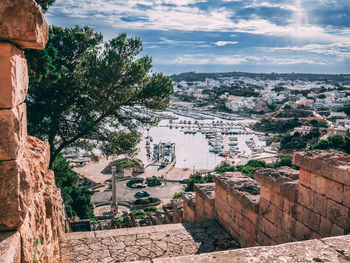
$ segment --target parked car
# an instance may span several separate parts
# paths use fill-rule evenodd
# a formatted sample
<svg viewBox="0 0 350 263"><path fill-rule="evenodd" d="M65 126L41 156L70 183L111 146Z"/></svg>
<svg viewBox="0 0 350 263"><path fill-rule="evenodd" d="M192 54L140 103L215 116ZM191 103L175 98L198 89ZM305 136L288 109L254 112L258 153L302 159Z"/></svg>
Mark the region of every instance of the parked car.
<svg viewBox="0 0 350 263"><path fill-rule="evenodd" d="M139 197L137 198L146 197L150 196L150 193L148 191L143 191L135 193L134 197Z"/></svg>

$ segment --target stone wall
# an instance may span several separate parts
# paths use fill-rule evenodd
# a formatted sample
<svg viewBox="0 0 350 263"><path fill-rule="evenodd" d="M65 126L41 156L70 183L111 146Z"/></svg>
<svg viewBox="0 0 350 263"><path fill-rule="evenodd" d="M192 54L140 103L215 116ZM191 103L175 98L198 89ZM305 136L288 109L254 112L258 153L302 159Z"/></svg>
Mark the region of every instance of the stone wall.
<svg viewBox="0 0 350 263"><path fill-rule="evenodd" d="M60 256L59 241L61 241L64 233L64 210L60 191L56 186L53 172L48 169L50 156L49 145L33 137L27 136L26 106L24 102L28 88L28 70L23 48L43 49L48 39L48 26L38 5L33 0L3 0L0 5L0 62L0 201L0 234L11 231L15 233L15 238L1 240L0 248L4 246L3 242L10 242L10 247L17 247L16 243L20 238L20 257L14 256L11 262L32 262L34 257L39 262L60 262Z"/></svg>
<svg viewBox="0 0 350 263"><path fill-rule="evenodd" d="M206 189L201 185L195 185L195 207L190 207L188 201L184 197L184 219L191 219L189 211L193 210L194 220L199 221L209 215L216 219L239 243L242 247L279 244L288 242L312 239L318 239L331 236L343 235L350 233L350 155L335 151L328 151L314 150L314 151L295 153L293 161L295 165L300 166L300 171L295 170L288 167L283 167L276 169L263 169L256 172L254 180L239 173L227 173L214 175L215 189L215 194L213 193L214 185L208 185Z"/></svg>
<svg viewBox="0 0 350 263"><path fill-rule="evenodd" d="M195 184L194 189L196 193L196 204L195 215L196 221L201 221L205 220L214 219L214 214L215 192L215 186L214 182L209 184Z"/></svg>

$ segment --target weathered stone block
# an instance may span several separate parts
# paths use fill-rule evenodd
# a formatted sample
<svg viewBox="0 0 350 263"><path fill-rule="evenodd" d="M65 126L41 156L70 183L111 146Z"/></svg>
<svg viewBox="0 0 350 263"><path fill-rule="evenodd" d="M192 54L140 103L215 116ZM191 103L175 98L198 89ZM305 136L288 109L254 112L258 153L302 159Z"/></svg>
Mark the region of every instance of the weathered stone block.
<svg viewBox="0 0 350 263"><path fill-rule="evenodd" d="M296 220L289 215L285 214L283 214L282 217L280 228L288 233L294 233L296 228Z"/></svg>
<svg viewBox="0 0 350 263"><path fill-rule="evenodd" d="M303 217L304 211L305 208L303 206L296 204L291 207L291 216L299 221L303 221Z"/></svg>
<svg viewBox="0 0 350 263"><path fill-rule="evenodd" d="M350 155L345 153L333 150L313 150L311 151L294 153L293 158L293 164L298 166L302 169L304 169L318 175L320 175L340 183L350 186Z"/></svg>
<svg viewBox="0 0 350 263"><path fill-rule="evenodd" d="M350 186L344 186L343 199L343 203L346 207L350 208Z"/></svg>
<svg viewBox="0 0 350 263"><path fill-rule="evenodd" d="M299 180L300 184L301 184L309 188L311 188L311 181L310 183L311 172L308 171L304 169L300 169L299 178Z"/></svg>
<svg viewBox="0 0 350 263"><path fill-rule="evenodd" d="M320 227L320 231L319 232L322 238L323 237L329 237L331 235L332 223L332 222L327 219L323 217L321 217Z"/></svg>
<svg viewBox="0 0 350 263"><path fill-rule="evenodd" d="M259 229L263 232L268 236L274 241L276 238L276 226L274 225L266 219L262 217L259 217L257 225Z"/></svg>
<svg viewBox="0 0 350 263"><path fill-rule="evenodd" d="M311 189L321 194L325 194L326 192L327 179L325 177L318 175L314 173L311 173L310 179Z"/></svg>
<svg viewBox="0 0 350 263"><path fill-rule="evenodd" d="M283 212L271 203L263 199L260 200L260 204L259 211L260 215L267 219L275 225L277 226L281 224L282 216Z"/></svg>
<svg viewBox="0 0 350 263"><path fill-rule="evenodd" d="M25 142L27 134L27 128L26 107L24 103L13 109L0 110L0 135L1 133L0 142L0 160L11 160L15 159L19 156L21 148Z"/></svg>
<svg viewBox="0 0 350 263"><path fill-rule="evenodd" d="M310 239L313 232L313 231L298 221L296 221L296 226L294 232L292 232L292 235L296 237L298 241L299 240L306 240Z"/></svg>
<svg viewBox="0 0 350 263"><path fill-rule="evenodd" d="M305 225L309 228L316 232L320 231L319 230L320 224L320 215L317 214L313 212L313 211L306 208L304 208L303 219L302 223Z"/></svg>
<svg viewBox="0 0 350 263"><path fill-rule="evenodd" d="M246 217L254 224L256 224L258 216L259 215L255 212L249 209L247 209L246 212Z"/></svg>
<svg viewBox="0 0 350 263"><path fill-rule="evenodd" d="M48 40L48 25L40 8L36 2L32 0L2 0L0 7L0 39L9 41L18 45L22 48L39 49L44 49L45 46Z"/></svg>
<svg viewBox="0 0 350 263"><path fill-rule="evenodd" d="M28 73L27 62L24 55L24 52L13 45L5 42L1 43L0 41L0 108L7 109L13 108L24 102L26 95L28 87Z"/></svg>
<svg viewBox="0 0 350 263"><path fill-rule="evenodd" d="M310 209L313 209L314 194L316 194L313 191L301 185L299 185L298 198L298 203Z"/></svg>
<svg viewBox="0 0 350 263"><path fill-rule="evenodd" d="M341 228L335 224L333 224L332 227L331 232L331 236L339 236L344 235L344 229Z"/></svg>
<svg viewBox="0 0 350 263"><path fill-rule="evenodd" d="M350 224L349 217L349 208L343 206L337 203L332 200L328 199L327 206L327 218L332 222L336 224L342 228L345 229L349 228Z"/></svg>
<svg viewBox="0 0 350 263"><path fill-rule="evenodd" d="M326 196L331 199L338 202L338 203L342 203L343 195L343 184L336 182L332 180L327 180L326 192Z"/></svg>
<svg viewBox="0 0 350 263"><path fill-rule="evenodd" d="M278 193L281 193L281 186L287 182L296 181L299 177L299 172L289 167L281 167L277 169L262 169L255 172L255 180L260 183L262 187L267 187Z"/></svg>
<svg viewBox="0 0 350 263"><path fill-rule="evenodd" d="M26 216L27 208L27 200L31 198L29 190L29 184L28 180L30 177L29 167L26 167L26 162L22 159L11 161L0 161L0 231L4 231L15 230L22 224Z"/></svg>
<svg viewBox="0 0 350 263"><path fill-rule="evenodd" d="M324 217L326 217L327 213L327 198L325 196L318 193L315 193L314 197L313 206L313 210Z"/></svg>

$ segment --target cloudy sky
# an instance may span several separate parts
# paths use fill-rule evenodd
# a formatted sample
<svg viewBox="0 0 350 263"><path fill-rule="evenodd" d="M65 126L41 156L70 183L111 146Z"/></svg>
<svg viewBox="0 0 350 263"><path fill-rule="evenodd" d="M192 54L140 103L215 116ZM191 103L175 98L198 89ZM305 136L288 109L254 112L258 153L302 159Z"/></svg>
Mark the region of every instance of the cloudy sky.
<svg viewBox="0 0 350 263"><path fill-rule="evenodd" d="M350 0L57 0L46 15L48 23L62 26L87 25L102 33L105 39L109 39L124 31L131 36L138 36L142 39L144 48L143 53L152 56L155 70L170 74L190 71L207 72L239 71L256 72L302 72L325 73L350 73Z"/></svg>

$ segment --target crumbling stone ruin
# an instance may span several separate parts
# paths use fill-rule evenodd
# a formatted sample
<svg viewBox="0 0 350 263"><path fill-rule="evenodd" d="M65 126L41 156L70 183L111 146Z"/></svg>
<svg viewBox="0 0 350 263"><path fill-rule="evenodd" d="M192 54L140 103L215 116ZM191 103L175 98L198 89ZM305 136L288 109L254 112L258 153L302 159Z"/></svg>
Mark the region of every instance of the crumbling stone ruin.
<svg viewBox="0 0 350 263"><path fill-rule="evenodd" d="M195 185L195 193L185 193L182 200L174 200L164 213L164 221L172 224L147 226L73 233L64 233L64 209L60 191L56 186L53 172L48 169L50 153L48 144L27 135L26 110L24 102L28 87L28 70L23 48L44 49L48 36L48 26L39 7L34 0L0 0L0 185L0 263L39 262L120 262L140 260L157 263L183 262L350 262L350 235L343 236L350 233L350 155L335 151L315 151L295 153L293 163L300 167L300 172L287 167L257 171L253 180L239 173L227 173L214 175L214 184Z"/></svg>
<svg viewBox="0 0 350 263"><path fill-rule="evenodd" d="M282 167L278 169L263 169L256 172L254 180L239 173L227 173L214 175L214 184L209 185L201 184L195 186L195 198L184 194L183 211L183 221L196 221L206 219L215 219L238 241L241 247L272 245L296 241L322 238L332 236L338 236L350 233L350 155L341 152L331 151L314 150L314 151L295 153L293 163L300 167L300 171L287 167Z"/></svg>
<svg viewBox="0 0 350 263"><path fill-rule="evenodd" d="M28 87L28 69L23 49L31 48L36 49L43 49L48 39L48 26L38 5L33 0L0 0L0 7L0 136L0 256L0 262L33 262L34 258L38 262L60 262L60 251L59 242L63 240L64 234L64 210L60 191L56 186L53 172L48 169L50 155L49 150L49 144L27 135L26 106L24 102Z"/></svg>

